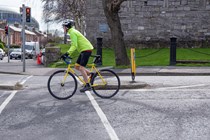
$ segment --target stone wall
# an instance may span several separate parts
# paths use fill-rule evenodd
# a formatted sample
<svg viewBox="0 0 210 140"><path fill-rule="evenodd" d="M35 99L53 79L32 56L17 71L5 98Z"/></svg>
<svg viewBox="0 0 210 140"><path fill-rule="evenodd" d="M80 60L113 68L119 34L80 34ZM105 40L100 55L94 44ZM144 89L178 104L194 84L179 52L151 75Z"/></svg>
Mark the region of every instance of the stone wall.
<svg viewBox="0 0 210 140"><path fill-rule="evenodd" d="M195 42L197 43L205 41L208 42L210 34L210 0L129 0L123 3L120 11L120 15L122 27L124 34L125 39L129 46L137 45L143 47L163 47L167 46L169 41L171 37L177 37L177 40L181 42L186 46L185 42ZM87 35L90 40L95 43L97 37L104 37L104 46L110 46L109 42L110 38L110 32L104 14L101 0L87 0L88 5L87 6Z"/></svg>
<svg viewBox="0 0 210 140"><path fill-rule="evenodd" d="M52 63L58 61L61 55L61 51L59 47L46 47L45 50L45 54L44 65L47 66Z"/></svg>

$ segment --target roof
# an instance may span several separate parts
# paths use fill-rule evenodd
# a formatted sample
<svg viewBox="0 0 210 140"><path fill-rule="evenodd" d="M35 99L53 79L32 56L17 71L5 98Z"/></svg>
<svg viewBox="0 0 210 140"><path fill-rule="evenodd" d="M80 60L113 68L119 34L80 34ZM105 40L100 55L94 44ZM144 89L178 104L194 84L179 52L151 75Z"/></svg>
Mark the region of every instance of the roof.
<svg viewBox="0 0 210 140"><path fill-rule="evenodd" d="M17 13L18 15L17 9L11 8L4 6L0 6L0 11L8 13Z"/></svg>
<svg viewBox="0 0 210 140"><path fill-rule="evenodd" d="M21 32L22 29L20 28L18 28L14 26L9 26L11 29L17 32ZM27 34L36 35L34 32L27 30L25 30L26 35Z"/></svg>

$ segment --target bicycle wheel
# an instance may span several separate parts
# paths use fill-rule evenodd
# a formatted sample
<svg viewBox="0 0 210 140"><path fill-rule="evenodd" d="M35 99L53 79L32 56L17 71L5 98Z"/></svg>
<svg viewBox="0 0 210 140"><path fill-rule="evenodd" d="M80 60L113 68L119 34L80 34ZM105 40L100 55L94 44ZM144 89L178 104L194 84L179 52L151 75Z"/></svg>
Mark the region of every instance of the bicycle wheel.
<svg viewBox="0 0 210 140"><path fill-rule="evenodd" d="M99 71L100 73L100 75L97 73L96 72L91 80L91 85L93 86L92 89L94 93L98 96L102 98L110 98L117 94L120 88L120 80L117 74L111 70L107 69L106 69Z"/></svg>
<svg viewBox="0 0 210 140"><path fill-rule="evenodd" d="M57 99L62 100L64 100L70 98L75 94L77 87L77 82L75 77L72 73L68 73L68 75L65 80L64 82L64 77L66 73L66 71L64 70L60 70L55 72L49 77L48 82L48 89L51 95Z"/></svg>

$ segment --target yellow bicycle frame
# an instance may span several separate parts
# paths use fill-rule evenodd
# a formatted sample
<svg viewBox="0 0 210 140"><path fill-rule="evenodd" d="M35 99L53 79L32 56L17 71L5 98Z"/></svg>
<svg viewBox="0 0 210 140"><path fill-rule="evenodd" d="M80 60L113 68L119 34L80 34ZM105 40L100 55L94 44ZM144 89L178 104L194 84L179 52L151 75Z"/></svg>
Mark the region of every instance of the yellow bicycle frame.
<svg viewBox="0 0 210 140"><path fill-rule="evenodd" d="M74 70L71 68L75 66L73 65L77 65L75 64L69 64L66 70L66 74L64 75L64 79L63 84L66 79L68 75L68 72L72 73L74 75L78 78L80 82L82 82L83 85L87 84L85 82L81 77L82 76L78 76ZM95 64L87 64L88 67L90 67L90 72L94 72L95 71L101 79L103 83L102 86L103 84L103 86L107 84L107 83L103 77L101 75L99 71L95 66ZM93 84L95 85L90 85L93 87L99 86L99 84ZM89 83L91 79L89 77L88 81Z"/></svg>

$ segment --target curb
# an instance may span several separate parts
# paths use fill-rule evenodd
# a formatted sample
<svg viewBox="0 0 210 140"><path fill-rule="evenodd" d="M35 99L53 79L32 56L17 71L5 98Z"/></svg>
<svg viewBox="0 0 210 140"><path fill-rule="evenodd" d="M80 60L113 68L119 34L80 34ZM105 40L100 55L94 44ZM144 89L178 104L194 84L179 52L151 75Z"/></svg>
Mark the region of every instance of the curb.
<svg viewBox="0 0 210 140"><path fill-rule="evenodd" d="M149 85L143 82L139 82L138 80L138 82L134 81L121 81L120 89L138 89L148 87ZM23 85L18 82L17 83L13 85L9 84L0 84L0 90L21 90L23 89ZM113 88L115 85L112 85Z"/></svg>
<svg viewBox="0 0 210 140"><path fill-rule="evenodd" d="M139 89L144 88L150 86L148 84L143 82L137 81L121 81L121 84L120 89Z"/></svg>
<svg viewBox="0 0 210 140"><path fill-rule="evenodd" d="M170 72L169 73L167 72L158 72L156 73L136 73L136 76L210 76L210 73L178 73L172 72L174 73ZM129 73L117 73L118 76L131 76L131 74Z"/></svg>
<svg viewBox="0 0 210 140"><path fill-rule="evenodd" d="M0 84L0 90L19 90L23 89L23 85L18 82L17 83L13 85L9 84Z"/></svg>
<svg viewBox="0 0 210 140"><path fill-rule="evenodd" d="M146 72L148 73L136 73L136 76L210 76L210 73L190 73L182 72L184 73L169 72L156 72L152 73ZM27 73L23 73L7 72L1 72L0 70L0 74L12 74L16 75L14 74L19 75L27 75ZM131 73L125 73L117 72L115 73L119 76L131 76Z"/></svg>

